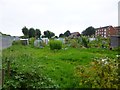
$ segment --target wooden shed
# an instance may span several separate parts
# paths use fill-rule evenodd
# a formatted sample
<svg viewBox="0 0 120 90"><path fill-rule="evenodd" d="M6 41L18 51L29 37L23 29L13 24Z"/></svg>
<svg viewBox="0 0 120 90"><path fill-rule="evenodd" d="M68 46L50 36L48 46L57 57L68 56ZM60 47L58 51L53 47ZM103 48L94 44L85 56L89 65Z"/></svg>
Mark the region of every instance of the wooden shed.
<svg viewBox="0 0 120 90"><path fill-rule="evenodd" d="M120 47L120 35L114 35L116 36L111 36L110 39L110 46L111 48Z"/></svg>

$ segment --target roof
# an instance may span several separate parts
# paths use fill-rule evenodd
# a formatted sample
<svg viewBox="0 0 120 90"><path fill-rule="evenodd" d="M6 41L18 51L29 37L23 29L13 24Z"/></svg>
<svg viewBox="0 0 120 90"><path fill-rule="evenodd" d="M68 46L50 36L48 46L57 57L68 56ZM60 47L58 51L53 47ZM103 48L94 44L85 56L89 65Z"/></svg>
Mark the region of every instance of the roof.
<svg viewBox="0 0 120 90"><path fill-rule="evenodd" d="M101 29L104 29L109 27L113 27L111 26L103 26L105 27L95 28L95 30Z"/></svg>
<svg viewBox="0 0 120 90"><path fill-rule="evenodd" d="M19 39L22 40L29 40L27 39Z"/></svg>
<svg viewBox="0 0 120 90"><path fill-rule="evenodd" d="M80 35L80 33L78 32L75 32L71 33L71 35Z"/></svg>

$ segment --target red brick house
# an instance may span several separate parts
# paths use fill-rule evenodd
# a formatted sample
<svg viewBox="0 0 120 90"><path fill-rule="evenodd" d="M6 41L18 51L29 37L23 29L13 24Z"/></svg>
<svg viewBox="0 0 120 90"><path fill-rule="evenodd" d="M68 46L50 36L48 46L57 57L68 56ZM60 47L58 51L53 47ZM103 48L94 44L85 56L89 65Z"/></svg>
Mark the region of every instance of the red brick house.
<svg viewBox="0 0 120 90"><path fill-rule="evenodd" d="M118 27L109 26L105 26L105 27L96 28L95 35L96 36L101 36L107 38L105 37L109 37L113 35L118 35L118 31L120 28Z"/></svg>

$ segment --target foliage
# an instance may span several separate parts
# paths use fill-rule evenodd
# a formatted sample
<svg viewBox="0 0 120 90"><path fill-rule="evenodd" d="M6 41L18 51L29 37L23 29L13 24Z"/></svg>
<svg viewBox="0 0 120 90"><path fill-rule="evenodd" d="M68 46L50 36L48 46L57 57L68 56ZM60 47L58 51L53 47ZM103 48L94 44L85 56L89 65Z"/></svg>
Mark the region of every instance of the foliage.
<svg viewBox="0 0 120 90"><path fill-rule="evenodd" d="M70 41L70 46L74 48L77 48L78 46L78 42L76 41L78 40L72 39Z"/></svg>
<svg viewBox="0 0 120 90"><path fill-rule="evenodd" d="M120 52L120 46L118 47L113 48L114 51L118 51L118 54L120 54L119 50Z"/></svg>
<svg viewBox="0 0 120 90"><path fill-rule="evenodd" d="M68 29L64 34L65 37L67 37L72 34L70 32Z"/></svg>
<svg viewBox="0 0 120 90"><path fill-rule="evenodd" d="M22 38L26 38L30 37L28 38L34 37L39 38L41 34L41 31L38 29L34 30L36 29L32 28L29 29L25 27L24 28L23 26L22 31L24 35L23 37L22 35Z"/></svg>
<svg viewBox="0 0 120 90"><path fill-rule="evenodd" d="M44 31L44 37L50 38L56 35L52 32L48 30L46 31Z"/></svg>
<svg viewBox="0 0 120 90"><path fill-rule="evenodd" d="M13 40L12 45L21 45L21 41L19 40L18 41L14 41Z"/></svg>
<svg viewBox="0 0 120 90"><path fill-rule="evenodd" d="M59 34L59 37L64 37L64 34L60 33L62 34Z"/></svg>
<svg viewBox="0 0 120 90"><path fill-rule="evenodd" d="M49 43L50 49L53 50L58 50L62 49L62 42L57 40L51 40Z"/></svg>
<svg viewBox="0 0 120 90"><path fill-rule="evenodd" d="M28 36L29 31L27 27L26 29L26 26L22 28L22 33L23 31L24 36Z"/></svg>
<svg viewBox="0 0 120 90"><path fill-rule="evenodd" d="M20 56L18 61L15 60L15 57L10 56L10 58L7 58L5 58L4 62L5 64L6 61L6 66L4 63L4 65L5 73L6 73L5 75L5 79L3 89L8 90L8 89L12 90L19 89L33 89L48 88L56 88L59 86L55 84L54 83L52 79L47 77L47 76L40 74L42 73L38 71L43 67L39 66L33 66L32 64L26 63L24 62L31 60L32 58L31 56L26 54L22 54L22 56ZM8 71L6 67L7 67L7 65L8 59L9 59L10 63L11 63L10 70L10 76L8 76ZM28 64L28 66L25 65ZM21 63L19 62L22 61ZM18 62L20 63L17 63ZM26 69L27 68L29 69Z"/></svg>
<svg viewBox="0 0 120 90"><path fill-rule="evenodd" d="M5 70L5 80L4 78L5 84L4 82L5 89L11 85L11 89L13 87L23 87L23 83L25 82L26 88L30 86L30 84L32 85L31 89L35 88L40 89L38 86L37 82L40 83L40 87L41 86L41 82L44 82L44 85L41 87L47 88L49 87L46 85L50 85L50 87L69 88L81 88L86 87L85 83L83 86L79 85L81 78L77 76L81 76L79 75L75 75L76 66L80 65L85 67L87 71L88 70L91 70L89 66L93 59L93 58L98 57L98 58L103 57L108 57L111 59L115 58L118 53L118 51L112 50L103 49L99 48L77 48L67 47L58 51L55 53L49 49L49 46L47 46L43 49L32 48L31 46L14 45L11 47L3 50L2 61L3 64L2 65ZM11 75L9 79L7 77L7 61L8 61L12 62L10 63ZM42 80L39 79L41 76ZM17 79L15 78L20 77ZM90 85L89 88L91 88ZM27 73L28 75L25 74Z"/></svg>
<svg viewBox="0 0 120 90"><path fill-rule="evenodd" d="M30 28L29 31L29 38L34 37L35 37L35 32L34 28Z"/></svg>
<svg viewBox="0 0 120 90"><path fill-rule="evenodd" d="M82 45L87 48L88 48L89 39L87 37L83 36L82 37Z"/></svg>
<svg viewBox="0 0 120 90"><path fill-rule="evenodd" d="M25 39L29 38L29 36L20 36L20 38Z"/></svg>
<svg viewBox="0 0 120 90"><path fill-rule="evenodd" d="M36 39L39 38L40 38L41 32L39 29L36 29L35 32Z"/></svg>
<svg viewBox="0 0 120 90"><path fill-rule="evenodd" d="M89 27L85 30L81 33L86 36L90 36L95 35L95 28L91 26Z"/></svg>
<svg viewBox="0 0 120 90"><path fill-rule="evenodd" d="M118 88L118 85L120 85L118 79L118 71L117 73L118 67L118 63L116 59L104 58L106 59L96 59L92 62L91 62L90 66L77 66L76 69L77 75L79 75L81 79L80 81L80 85L85 87L96 88Z"/></svg>
<svg viewBox="0 0 120 90"><path fill-rule="evenodd" d="M88 45L90 48L104 48L108 49L109 47L109 39L108 38L104 39L106 38L95 38L95 40L89 42Z"/></svg>
<svg viewBox="0 0 120 90"><path fill-rule="evenodd" d="M67 37L65 37L65 44L70 44L70 39Z"/></svg>
<svg viewBox="0 0 120 90"><path fill-rule="evenodd" d="M30 37L29 43L33 48L34 44L35 38L33 36L31 39Z"/></svg>
<svg viewBox="0 0 120 90"><path fill-rule="evenodd" d="M46 45L46 43L44 42L39 43L41 44L41 46L45 47Z"/></svg>

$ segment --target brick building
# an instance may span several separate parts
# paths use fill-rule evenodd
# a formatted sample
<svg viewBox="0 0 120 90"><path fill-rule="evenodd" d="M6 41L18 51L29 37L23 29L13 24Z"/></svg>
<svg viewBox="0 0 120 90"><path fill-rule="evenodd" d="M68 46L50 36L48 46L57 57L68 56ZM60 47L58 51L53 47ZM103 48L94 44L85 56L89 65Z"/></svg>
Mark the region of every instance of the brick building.
<svg viewBox="0 0 120 90"><path fill-rule="evenodd" d="M95 35L96 36L101 36L106 38L107 37L113 36L114 35L118 35L118 31L120 30L120 27L106 26L104 27L96 28Z"/></svg>
<svg viewBox="0 0 120 90"><path fill-rule="evenodd" d="M116 26L118 27L114 27L117 31L117 35L120 35L120 26Z"/></svg>

